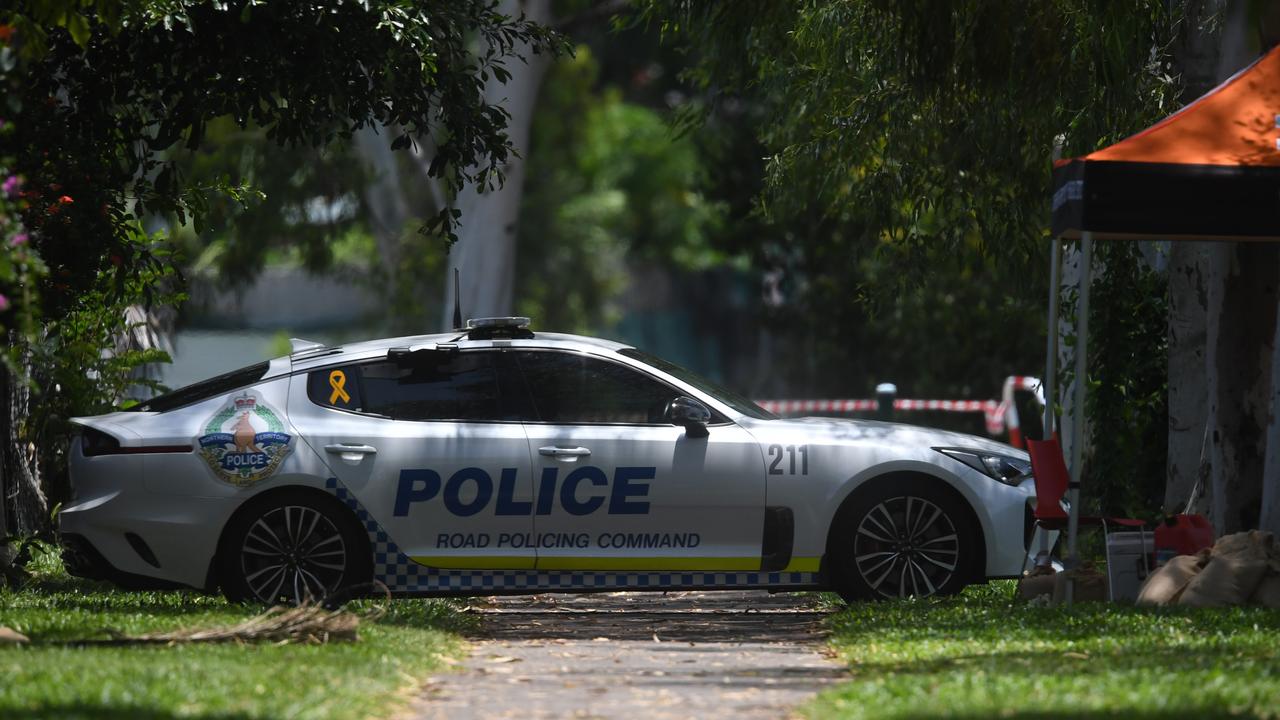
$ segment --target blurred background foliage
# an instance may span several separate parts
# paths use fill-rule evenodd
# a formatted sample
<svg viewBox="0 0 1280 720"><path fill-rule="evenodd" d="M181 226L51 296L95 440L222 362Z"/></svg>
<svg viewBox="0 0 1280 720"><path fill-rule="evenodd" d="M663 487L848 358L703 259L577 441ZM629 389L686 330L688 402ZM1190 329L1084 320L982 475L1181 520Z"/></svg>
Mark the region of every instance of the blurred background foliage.
<svg viewBox="0 0 1280 720"><path fill-rule="evenodd" d="M706 197L708 175L696 144L687 136L675 136L666 117L659 110L626 100L618 85L602 84L600 66L590 45L580 45L575 56L554 66L545 82L534 119L527 183L522 205L518 245L520 268L516 283L517 313L536 318L539 326L573 332L600 334L615 330L624 312L618 301L628 286L628 263L641 260L664 265L671 272L699 271L735 261L713 244L724 225L725 206Z"/></svg>
<svg viewBox="0 0 1280 720"><path fill-rule="evenodd" d="M360 250L368 254L372 247L354 247L368 218L359 198L359 188L368 181L368 174L348 143L342 142L319 147L301 146L283 147L269 140L265 129L255 125L242 127L227 115L210 122L198 149L177 151L182 174L200 184L244 185L254 191L242 200L223 194L212 196L199 228L192 224L179 224L173 238L184 245L191 260L190 269L217 277L221 281L235 286L252 282L263 264L288 264L314 272L328 271L334 264L360 263Z"/></svg>

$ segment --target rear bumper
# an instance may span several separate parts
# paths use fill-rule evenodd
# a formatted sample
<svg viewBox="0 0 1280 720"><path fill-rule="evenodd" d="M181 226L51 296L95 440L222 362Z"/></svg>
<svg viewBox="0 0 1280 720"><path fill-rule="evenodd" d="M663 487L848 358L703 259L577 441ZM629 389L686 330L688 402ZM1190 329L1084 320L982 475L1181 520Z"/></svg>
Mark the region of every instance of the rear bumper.
<svg viewBox="0 0 1280 720"><path fill-rule="evenodd" d="M93 580L105 580L126 589L137 590L170 589L182 587L179 583L152 577L125 572L112 565L86 537L74 533L63 533L60 538L62 560L69 574L78 577Z"/></svg>
<svg viewBox="0 0 1280 720"><path fill-rule="evenodd" d="M234 505L223 499L191 498L157 495L135 487L125 491L113 491L77 501L61 510L58 519L64 550L64 560L72 574L81 577L110 580L123 586L182 587L208 589L211 566L220 531Z"/></svg>

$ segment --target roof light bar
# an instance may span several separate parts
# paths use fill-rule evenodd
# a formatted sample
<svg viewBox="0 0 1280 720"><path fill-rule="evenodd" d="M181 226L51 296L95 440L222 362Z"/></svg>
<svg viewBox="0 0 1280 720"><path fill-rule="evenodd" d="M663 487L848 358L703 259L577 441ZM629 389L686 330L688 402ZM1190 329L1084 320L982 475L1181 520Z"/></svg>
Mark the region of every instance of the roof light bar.
<svg viewBox="0 0 1280 720"><path fill-rule="evenodd" d="M468 319L466 326L468 339L473 340L504 339L528 339L533 337L533 333L528 329L531 322L529 317L494 317Z"/></svg>
<svg viewBox="0 0 1280 720"><path fill-rule="evenodd" d="M466 323L466 329L470 330L479 329L493 329L500 328L527 329L531 323L531 319L527 317L492 317L490 318L476 318L468 319Z"/></svg>

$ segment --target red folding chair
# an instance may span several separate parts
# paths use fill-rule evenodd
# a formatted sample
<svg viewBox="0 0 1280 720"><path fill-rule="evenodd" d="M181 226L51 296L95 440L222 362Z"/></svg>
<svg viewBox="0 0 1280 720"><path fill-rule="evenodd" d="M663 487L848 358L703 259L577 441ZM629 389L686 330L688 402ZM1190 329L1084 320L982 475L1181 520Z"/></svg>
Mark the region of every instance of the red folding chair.
<svg viewBox="0 0 1280 720"><path fill-rule="evenodd" d="M1036 492L1036 505L1033 515L1036 527L1049 531L1053 530L1062 531L1068 527L1069 514L1063 506L1062 501L1068 489L1070 479L1060 444L1056 437L1048 440L1027 440L1027 449L1030 456ZM1148 523L1140 519L1082 515L1077 520L1082 525L1098 525L1102 527L1105 539L1109 524L1142 529ZM1143 545L1143 571L1148 572L1145 532L1141 537ZM1042 540L1042 552L1047 556L1049 549L1046 535ZM1110 544L1104 541L1109 569L1111 564Z"/></svg>

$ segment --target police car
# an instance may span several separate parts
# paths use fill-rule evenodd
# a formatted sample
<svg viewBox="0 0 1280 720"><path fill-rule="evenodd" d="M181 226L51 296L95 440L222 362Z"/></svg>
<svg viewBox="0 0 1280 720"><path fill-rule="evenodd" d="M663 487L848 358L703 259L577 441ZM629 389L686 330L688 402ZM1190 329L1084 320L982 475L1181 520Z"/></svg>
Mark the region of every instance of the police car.
<svg viewBox="0 0 1280 720"><path fill-rule="evenodd" d="M627 345L581 336L529 331L527 318L471 320L462 331L328 347L296 340L292 354L191 385L121 412L79 419L69 458L74 497L58 515L65 558L71 573L135 587L165 585L220 590L233 600L296 602L381 583L397 594L486 594L560 591L764 588L782 590L834 589L849 599L949 594L971 583L1019 574L1026 556L1029 500L1035 495L1025 452L978 437L883 422L815 418L783 419L689 371Z"/></svg>

